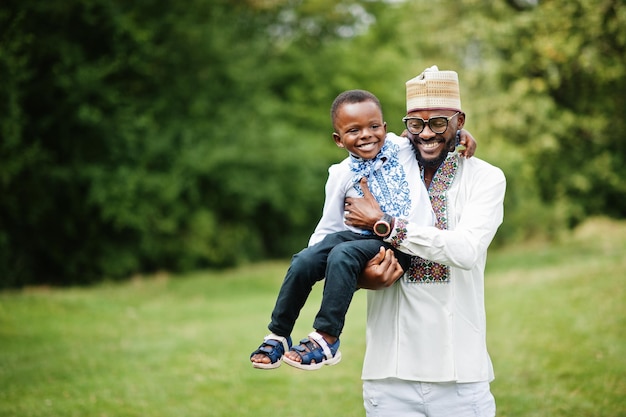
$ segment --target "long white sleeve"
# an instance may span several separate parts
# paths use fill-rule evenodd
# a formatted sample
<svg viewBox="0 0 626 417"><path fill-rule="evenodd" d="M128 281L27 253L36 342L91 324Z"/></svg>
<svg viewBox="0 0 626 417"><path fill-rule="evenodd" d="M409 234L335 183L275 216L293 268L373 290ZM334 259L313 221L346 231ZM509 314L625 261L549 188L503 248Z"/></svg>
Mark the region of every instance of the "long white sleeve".
<svg viewBox="0 0 626 417"><path fill-rule="evenodd" d="M434 227L425 227L409 222L405 238L401 240L400 250L439 263L469 270L480 260L485 253L503 219L503 202L506 185L505 177L501 170L478 159L472 158L468 160L462 160L458 175L462 180L450 188L448 198L448 218L449 226L448 230L440 230ZM387 240L397 240L395 231Z"/></svg>
<svg viewBox="0 0 626 417"><path fill-rule="evenodd" d="M338 232L348 229L344 222L344 201L349 187L350 173L348 159L347 159L338 164L332 165L329 169L329 175L325 187L325 192L326 196L324 204L322 216L309 240L309 247L320 241L328 234Z"/></svg>

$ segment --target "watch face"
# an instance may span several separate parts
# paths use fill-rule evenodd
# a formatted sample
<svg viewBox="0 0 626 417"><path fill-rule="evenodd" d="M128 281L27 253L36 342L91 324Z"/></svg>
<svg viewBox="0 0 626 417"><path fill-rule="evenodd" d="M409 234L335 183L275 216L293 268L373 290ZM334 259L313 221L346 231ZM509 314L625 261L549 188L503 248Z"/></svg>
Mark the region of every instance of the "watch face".
<svg viewBox="0 0 626 417"><path fill-rule="evenodd" d="M390 227L389 223L381 221L376 223L374 227L374 231L377 235L382 236L386 236L389 232Z"/></svg>

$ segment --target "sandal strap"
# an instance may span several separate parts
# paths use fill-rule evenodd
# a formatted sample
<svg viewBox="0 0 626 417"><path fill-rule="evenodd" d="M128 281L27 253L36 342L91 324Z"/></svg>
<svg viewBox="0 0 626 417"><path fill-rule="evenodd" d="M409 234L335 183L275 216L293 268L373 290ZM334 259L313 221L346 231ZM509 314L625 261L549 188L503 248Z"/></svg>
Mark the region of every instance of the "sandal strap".
<svg viewBox="0 0 626 417"><path fill-rule="evenodd" d="M264 343L265 343L269 340L274 340L279 342L282 343L283 348L283 352L285 352L289 351L290 347L288 340L285 337L279 336L273 333L270 333L270 334L264 337Z"/></svg>
<svg viewBox="0 0 626 417"><path fill-rule="evenodd" d="M334 355L333 354L325 339L317 332L312 332L307 336L311 339L316 342L321 349L326 359L332 359Z"/></svg>

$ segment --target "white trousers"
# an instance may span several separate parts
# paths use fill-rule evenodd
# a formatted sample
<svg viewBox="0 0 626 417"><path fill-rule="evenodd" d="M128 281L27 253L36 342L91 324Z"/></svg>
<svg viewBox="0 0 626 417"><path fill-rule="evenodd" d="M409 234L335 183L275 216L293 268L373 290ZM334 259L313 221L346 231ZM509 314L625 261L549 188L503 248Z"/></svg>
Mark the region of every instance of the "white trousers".
<svg viewBox="0 0 626 417"><path fill-rule="evenodd" d="M432 383L409 381L392 378L377 380L363 380L363 391L364 405L367 417L494 417L496 411L495 400L490 391L489 382L466 383Z"/></svg>

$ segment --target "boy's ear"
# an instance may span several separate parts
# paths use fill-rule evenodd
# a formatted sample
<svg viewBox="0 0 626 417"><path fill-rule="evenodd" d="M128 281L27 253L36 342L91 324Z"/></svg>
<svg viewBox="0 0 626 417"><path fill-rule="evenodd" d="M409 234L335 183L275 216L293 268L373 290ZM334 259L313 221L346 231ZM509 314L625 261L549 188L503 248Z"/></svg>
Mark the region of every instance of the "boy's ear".
<svg viewBox="0 0 626 417"><path fill-rule="evenodd" d="M342 143L341 138L339 134L335 132L334 131L332 135L334 142L335 140L336 145L341 148L344 148L344 144Z"/></svg>

